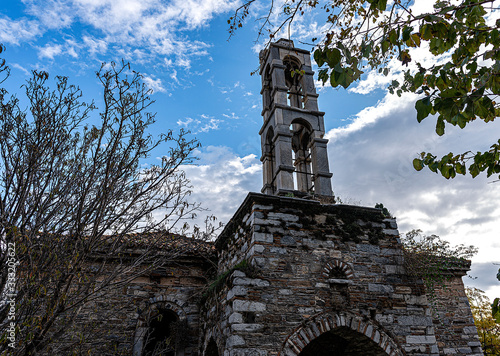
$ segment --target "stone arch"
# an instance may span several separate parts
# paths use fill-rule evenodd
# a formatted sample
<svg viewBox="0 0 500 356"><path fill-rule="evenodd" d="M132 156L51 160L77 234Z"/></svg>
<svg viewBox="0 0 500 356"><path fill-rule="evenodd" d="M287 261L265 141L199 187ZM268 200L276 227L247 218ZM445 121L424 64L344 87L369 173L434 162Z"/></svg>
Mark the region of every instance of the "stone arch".
<svg viewBox="0 0 500 356"><path fill-rule="evenodd" d="M370 320L365 320L361 317L355 314L348 312L343 312L334 314L326 313L321 314L314 317L304 323L291 334L288 336L283 344L278 356L298 356L310 344L321 336L339 330L343 330L356 335L359 339L368 338L371 344L377 345L380 349L380 354L392 356L404 356L403 352L394 340L379 326Z"/></svg>
<svg viewBox="0 0 500 356"><path fill-rule="evenodd" d="M133 356L143 356L143 352L145 345L145 339L148 329L149 316L160 310L165 310L170 312L176 316L178 321L186 321L187 317L186 313L182 307L181 303L173 297L161 295L156 297L151 298L142 305L137 324L134 337ZM184 350L176 350L175 356L184 356Z"/></svg>
<svg viewBox="0 0 500 356"><path fill-rule="evenodd" d="M351 267L346 263L337 259L335 259L326 263L326 264L323 270L322 275L324 278L329 278L333 271L338 270L342 271L345 275L346 279L351 280L354 278L354 273Z"/></svg>

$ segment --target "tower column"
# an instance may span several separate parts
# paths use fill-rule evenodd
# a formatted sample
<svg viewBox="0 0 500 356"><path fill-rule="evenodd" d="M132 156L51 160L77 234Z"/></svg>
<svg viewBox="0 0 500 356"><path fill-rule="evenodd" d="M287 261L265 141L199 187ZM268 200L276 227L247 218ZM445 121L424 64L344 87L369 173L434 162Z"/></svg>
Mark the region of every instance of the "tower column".
<svg viewBox="0 0 500 356"><path fill-rule="evenodd" d="M279 132L275 138L275 154L276 158L275 165L276 174L275 179L277 193L294 190L293 175L294 169L292 161L292 134L288 132Z"/></svg>
<svg viewBox="0 0 500 356"><path fill-rule="evenodd" d="M315 190L316 194L323 195L333 195L331 183L331 179L332 175L329 171L329 166L327 150L327 146L328 140L320 138L313 138L311 144L311 149L312 167L313 173Z"/></svg>

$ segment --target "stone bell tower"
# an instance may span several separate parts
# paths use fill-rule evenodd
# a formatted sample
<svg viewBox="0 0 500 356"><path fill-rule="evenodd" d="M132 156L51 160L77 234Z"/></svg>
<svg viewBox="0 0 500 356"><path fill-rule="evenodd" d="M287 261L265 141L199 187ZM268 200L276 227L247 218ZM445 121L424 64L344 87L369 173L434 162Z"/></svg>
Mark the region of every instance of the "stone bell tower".
<svg viewBox="0 0 500 356"><path fill-rule="evenodd" d="M291 40L282 39L270 44L269 48L260 52L260 73L262 80L263 109L262 114L264 122L260 131L261 139L264 185L261 191L265 194L274 195L284 195L288 193L293 193L301 196L313 194L327 196L332 196L331 179L332 175L329 170L327 147L328 140L323 138L325 131L323 117L325 113L318 110L317 98L311 65L310 55L308 51L296 48Z"/></svg>

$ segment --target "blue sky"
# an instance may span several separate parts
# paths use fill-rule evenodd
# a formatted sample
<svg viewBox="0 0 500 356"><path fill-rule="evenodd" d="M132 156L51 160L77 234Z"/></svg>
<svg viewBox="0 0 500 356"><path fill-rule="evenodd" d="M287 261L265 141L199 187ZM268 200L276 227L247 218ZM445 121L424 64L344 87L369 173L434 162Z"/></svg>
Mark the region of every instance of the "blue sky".
<svg viewBox="0 0 500 356"><path fill-rule="evenodd" d="M224 223L230 218L249 191L260 191L262 184L259 131L261 124L260 78L249 74L258 67L258 52L263 43L255 43L258 23L254 21L265 12L265 2L256 3L245 26L228 42L227 21L240 1L205 0L201 3L193 0L12 0L2 2L0 9L0 40L8 49L2 54L13 71L6 85L10 92L21 92L20 87L33 69L45 69L52 75L64 75L81 87L88 98L98 98L99 89L94 73L103 62L126 60L144 75L144 80L154 91L153 98L156 102L151 110L158 112L154 132L188 128L204 145L198 152L199 165L184 167L193 185L193 198L203 203ZM472 274L477 280L465 279L466 283L482 287L492 297L500 294L499 284L495 278L500 252L499 232L500 220L500 183L491 183L494 179L461 177L450 182L428 171L415 172L410 162L423 150L439 154L487 149L500 135L497 121L491 124L473 123L465 131L448 126L446 136L438 137L434 132L434 123L431 118L418 125L413 105L415 97L409 94L399 98L386 93L385 88L388 82L401 73L399 63L391 62L391 77L383 77L374 72L365 74L361 81L348 90L318 87L320 109L324 111L334 192L348 203L371 206L382 202L397 217L401 233L420 227L426 234L436 234L454 244L474 244L481 250L474 260ZM299 43L321 34L321 15L310 14L296 22L290 31L297 47L311 48ZM426 57L425 51L415 49L411 58L429 63L436 59ZM416 11L431 8L427 0L414 5ZM163 154L159 148L151 159L151 163ZM498 11L490 19L498 18Z"/></svg>

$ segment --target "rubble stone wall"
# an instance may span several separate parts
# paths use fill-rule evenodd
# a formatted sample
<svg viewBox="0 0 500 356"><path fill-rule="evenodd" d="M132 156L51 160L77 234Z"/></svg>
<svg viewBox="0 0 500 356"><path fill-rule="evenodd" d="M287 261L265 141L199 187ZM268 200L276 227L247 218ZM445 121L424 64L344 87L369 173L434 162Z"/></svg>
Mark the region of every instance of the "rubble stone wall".
<svg viewBox="0 0 500 356"><path fill-rule="evenodd" d="M466 305L459 275L451 285L457 298L449 299L445 291L441 294L446 301L442 308L457 310L454 314L446 313L448 322L453 325L453 332L445 335L446 327L436 323L423 282L408 275L405 270L402 249L395 220L384 218L378 209L338 205L324 205L312 200L250 194L216 242L219 253L219 273L227 274L222 285L206 300L209 307L202 316L204 329L201 344L202 351L211 342L215 342L219 355L229 356L244 355L298 355L310 344L327 332L342 337L363 352L363 348L374 350L365 355L442 355L446 354L463 355L482 354L475 344L477 340L470 311Z"/></svg>

